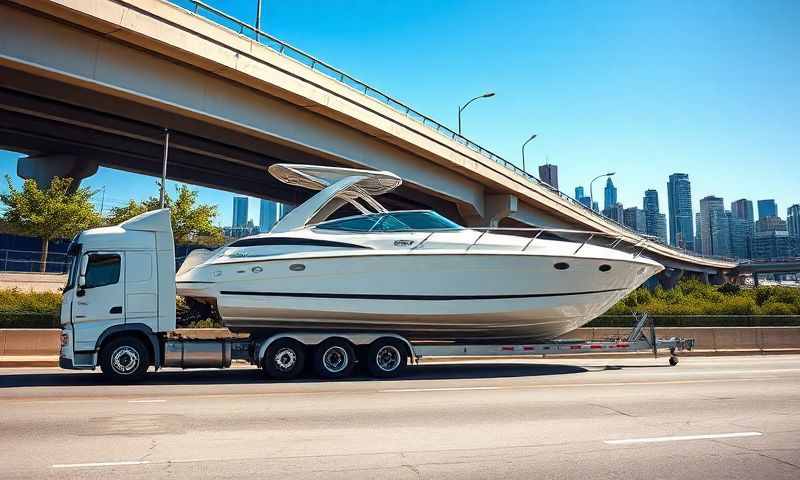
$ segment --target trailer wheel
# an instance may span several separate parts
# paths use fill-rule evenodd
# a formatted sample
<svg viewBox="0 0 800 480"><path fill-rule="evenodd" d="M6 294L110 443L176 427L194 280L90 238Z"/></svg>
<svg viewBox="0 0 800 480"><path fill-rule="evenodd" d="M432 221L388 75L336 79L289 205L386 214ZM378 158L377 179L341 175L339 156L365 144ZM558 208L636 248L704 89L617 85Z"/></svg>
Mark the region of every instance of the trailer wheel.
<svg viewBox="0 0 800 480"><path fill-rule="evenodd" d="M331 379L335 379L344 378L350 376L355 366L355 351L349 342L343 339L337 338L331 338L318 345L315 351L314 358L314 368L316 373L321 377Z"/></svg>
<svg viewBox="0 0 800 480"><path fill-rule="evenodd" d="M367 366L372 376L382 378L393 378L401 375L407 364L408 355L406 345L398 339L392 338L380 338L372 343L369 348L367 358Z"/></svg>
<svg viewBox="0 0 800 480"><path fill-rule="evenodd" d="M139 339L132 337L121 337L110 341L100 350L100 364L103 374L113 382L135 382L141 380L150 365L150 361L147 348Z"/></svg>
<svg viewBox="0 0 800 480"><path fill-rule="evenodd" d="M294 340L287 338L281 338L270 344L266 351L262 364L265 373L272 378L281 379L291 379L299 376L303 370L305 363L305 347L300 343Z"/></svg>

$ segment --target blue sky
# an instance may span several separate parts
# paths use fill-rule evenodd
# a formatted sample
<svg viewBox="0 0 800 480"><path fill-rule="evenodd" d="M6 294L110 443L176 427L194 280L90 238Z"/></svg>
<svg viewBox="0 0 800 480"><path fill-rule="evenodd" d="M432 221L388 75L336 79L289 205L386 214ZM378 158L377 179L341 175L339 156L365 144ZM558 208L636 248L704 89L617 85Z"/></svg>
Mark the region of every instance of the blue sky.
<svg viewBox="0 0 800 480"><path fill-rule="evenodd" d="M560 188L569 193L599 173L615 170L620 201L626 206L641 206L644 189L657 188L662 211L666 211L666 180L670 173L683 172L691 176L695 211L702 197L714 193L726 200L775 198L783 217L789 204L800 203L800 20L800 1L661 2L653 1L436 1L296 0L289 2L264 0L263 29L348 72L455 129L458 103L488 90L497 96L473 103L463 115L465 135L511 161L520 162L520 144L534 132L540 136L526 148L529 170L547 159L559 166ZM86 182L95 188L106 185L106 207L155 189L153 179L105 170ZM240 18L253 22L256 0L207 1ZM200 188L203 200L221 204L221 223L230 224L232 195ZM15 173L14 155L0 153L0 173ZM250 216L257 220L257 202L252 200Z"/></svg>

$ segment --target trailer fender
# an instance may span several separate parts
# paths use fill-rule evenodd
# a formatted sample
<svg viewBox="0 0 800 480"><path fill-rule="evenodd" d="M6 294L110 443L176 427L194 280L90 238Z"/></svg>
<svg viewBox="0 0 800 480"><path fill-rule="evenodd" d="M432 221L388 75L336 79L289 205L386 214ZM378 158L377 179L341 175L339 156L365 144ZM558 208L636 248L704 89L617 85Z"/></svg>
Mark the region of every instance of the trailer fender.
<svg viewBox="0 0 800 480"><path fill-rule="evenodd" d="M130 323L132 324L115 325L105 330L99 337L96 343L95 350L99 351L102 344L111 336L128 332L135 332L143 334L149 341L153 351L153 364L156 369L161 368L161 351L159 339L153 332L150 327L145 324L139 323Z"/></svg>
<svg viewBox="0 0 800 480"><path fill-rule="evenodd" d="M338 337L346 339L356 346L367 345L380 338L384 338L388 337L397 339L403 342L408 348L409 354L413 360L416 356L415 351L411 343L405 338L399 335L392 333L339 333L303 332L288 332L273 335L262 342L256 357L253 359L258 365L264 356L268 347L275 341L282 338L289 338L299 342L304 345L317 345L330 338Z"/></svg>

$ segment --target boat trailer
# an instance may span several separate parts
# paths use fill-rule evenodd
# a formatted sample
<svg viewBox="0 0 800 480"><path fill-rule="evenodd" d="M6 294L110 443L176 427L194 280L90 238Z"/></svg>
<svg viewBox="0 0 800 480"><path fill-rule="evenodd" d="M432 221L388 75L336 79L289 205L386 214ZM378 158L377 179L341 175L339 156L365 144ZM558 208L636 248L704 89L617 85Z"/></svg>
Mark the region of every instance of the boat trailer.
<svg viewBox="0 0 800 480"><path fill-rule="evenodd" d="M649 351L657 358L659 350L668 350L670 355L668 360L670 367L678 364L677 352L693 350L695 339L674 337L663 339L656 336L655 321L645 313L640 315L634 314L636 321L629 335L608 338L601 340L555 340L550 342L514 345L473 345L459 344L437 345L414 344L413 349L413 357L416 363L425 356L477 356L554 355L600 353L625 353ZM649 335L645 334L645 329L649 330Z"/></svg>

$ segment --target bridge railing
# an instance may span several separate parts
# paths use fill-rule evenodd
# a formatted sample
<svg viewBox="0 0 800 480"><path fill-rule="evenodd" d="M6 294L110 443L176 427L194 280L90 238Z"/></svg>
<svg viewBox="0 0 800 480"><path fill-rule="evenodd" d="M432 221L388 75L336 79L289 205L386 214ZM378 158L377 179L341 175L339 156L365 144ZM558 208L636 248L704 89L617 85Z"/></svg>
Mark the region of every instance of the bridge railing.
<svg viewBox="0 0 800 480"><path fill-rule="evenodd" d="M574 206L585 211L596 218L612 223L618 228L641 237L641 233L588 207L573 197L553 187L489 150L477 144L437 121L341 70L257 28L199 0L171 0L176 4L190 5L194 14L202 16L234 31L253 39L285 56L298 62L386 105L442 135L499 164L519 175L549 190ZM692 252L684 251L683 253L698 257L717 259L724 259L721 257L705 256Z"/></svg>
<svg viewBox="0 0 800 480"><path fill-rule="evenodd" d="M8 249L0 249L0 272L40 272L42 266L41 255L41 251L16 250ZM69 264L66 253L52 252L48 254L45 264L45 269L46 273L51 273L62 274L68 272Z"/></svg>

